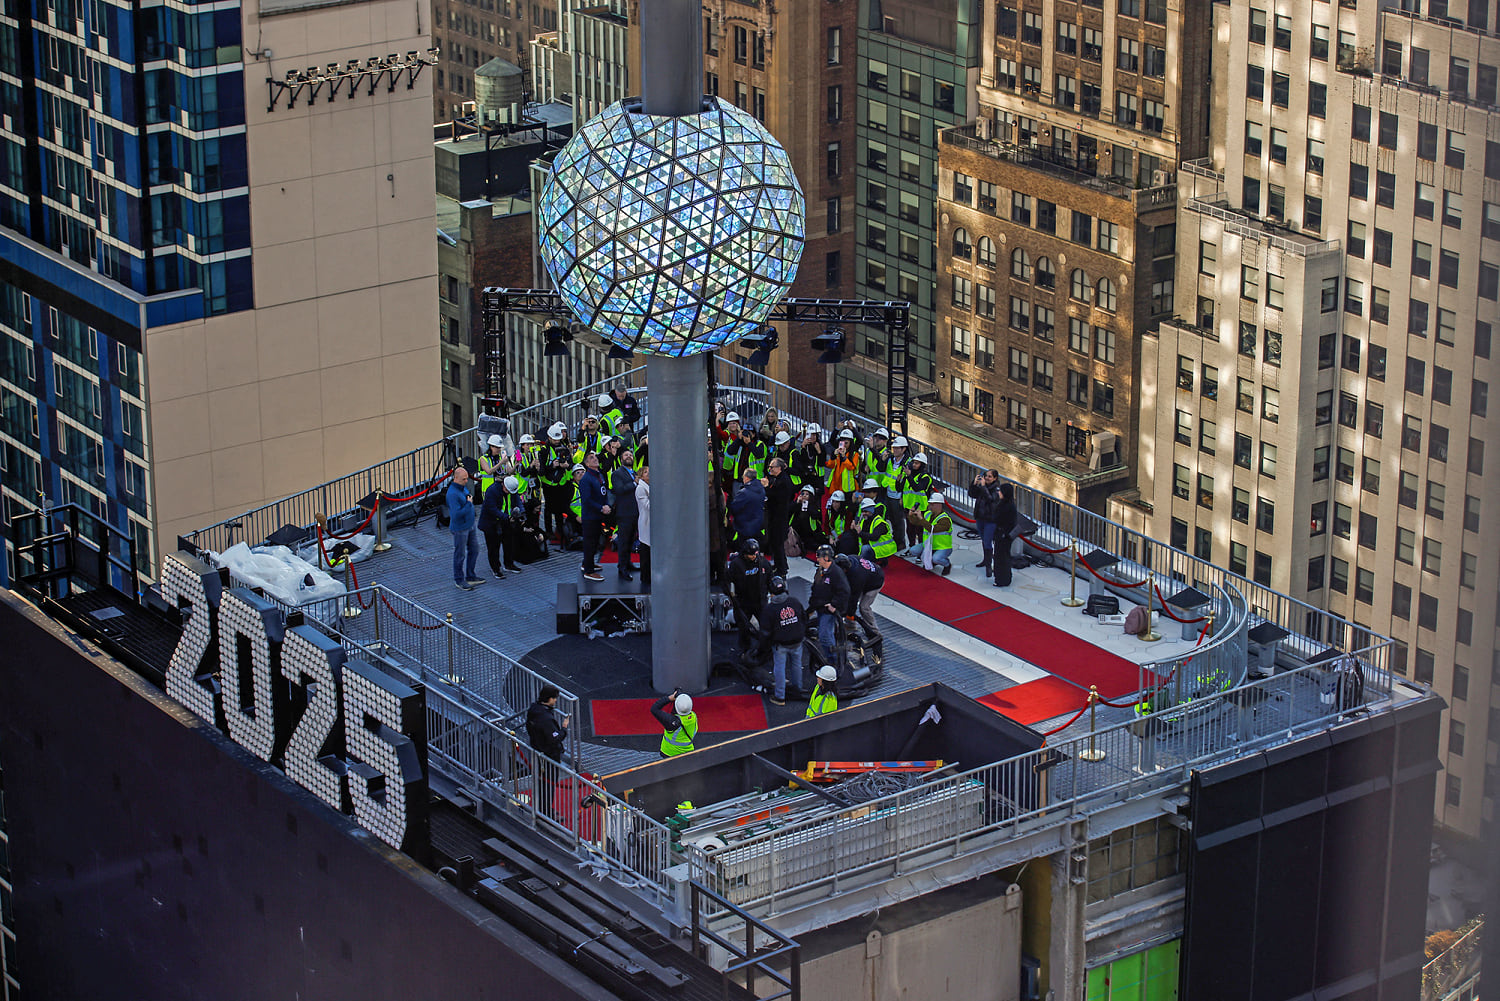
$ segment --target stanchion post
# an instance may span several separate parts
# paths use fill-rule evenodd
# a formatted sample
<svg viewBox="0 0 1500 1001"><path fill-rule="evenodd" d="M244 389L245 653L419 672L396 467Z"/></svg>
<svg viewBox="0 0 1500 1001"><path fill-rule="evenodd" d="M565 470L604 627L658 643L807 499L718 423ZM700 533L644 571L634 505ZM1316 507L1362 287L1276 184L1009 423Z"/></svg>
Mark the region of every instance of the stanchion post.
<svg viewBox="0 0 1500 1001"><path fill-rule="evenodd" d="M1099 694L1096 686L1091 686L1088 697L1089 715L1089 745L1087 749L1079 753L1079 758L1084 761L1095 762L1103 760L1106 756L1106 751L1096 748L1096 706L1099 699Z"/></svg>
<svg viewBox="0 0 1500 1001"><path fill-rule="evenodd" d="M326 517L324 513L320 511L314 514L315 523L318 530L326 532ZM320 570L327 570L332 568L326 566L323 557L323 547L320 543L317 548L317 565Z"/></svg>
<svg viewBox="0 0 1500 1001"><path fill-rule="evenodd" d="M1154 642L1162 639L1161 634L1155 629L1152 617L1154 602L1154 595L1156 588L1154 574L1148 572L1146 585L1148 601L1147 605L1146 624L1143 631L1138 635L1143 641Z"/></svg>
<svg viewBox="0 0 1500 1001"><path fill-rule="evenodd" d="M358 595L354 593L352 563L352 554L346 554L344 558L345 582L345 605L343 613L343 618L351 620L360 616L363 610L359 606ZM348 600L351 595L355 599L352 605Z"/></svg>
<svg viewBox="0 0 1500 1001"><path fill-rule="evenodd" d="M374 553L383 553L392 548L392 544L385 540L384 521L384 509L385 499L383 490L377 489L374 493L375 506L374 515L376 527L376 542L374 548Z"/></svg>
<svg viewBox="0 0 1500 1001"><path fill-rule="evenodd" d="M382 593L378 584L372 588L374 619L374 645L378 654L383 656L386 652L382 637L381 615Z"/></svg>
<svg viewBox="0 0 1500 1001"><path fill-rule="evenodd" d="M1077 597L1076 592L1077 548L1075 542L1069 544L1070 556L1070 594L1068 598L1062 600L1061 604L1066 607L1077 607L1084 604L1083 600Z"/></svg>
<svg viewBox="0 0 1500 1001"><path fill-rule="evenodd" d="M454 659L454 644L453 615L451 611L446 613L447 659L447 666L446 681L451 684L456 685L462 684L463 679L457 674Z"/></svg>

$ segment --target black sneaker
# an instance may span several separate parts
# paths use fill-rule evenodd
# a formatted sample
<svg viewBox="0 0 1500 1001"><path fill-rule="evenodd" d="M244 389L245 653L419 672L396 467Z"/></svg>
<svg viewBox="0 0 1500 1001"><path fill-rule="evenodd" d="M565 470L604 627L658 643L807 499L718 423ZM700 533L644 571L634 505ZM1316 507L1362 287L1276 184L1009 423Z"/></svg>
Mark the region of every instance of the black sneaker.
<svg viewBox="0 0 1500 1001"><path fill-rule="evenodd" d="M486 582L486 579L482 577L472 577L466 582L472 586L477 586Z"/></svg>
<svg viewBox="0 0 1500 1001"><path fill-rule="evenodd" d="M942 576L946 577L950 575L952 570L951 564L942 567Z"/></svg>
<svg viewBox="0 0 1500 1001"><path fill-rule="evenodd" d="M474 585L466 581L460 582L455 580L455 585L458 589L468 591L474 590Z"/></svg>
<svg viewBox="0 0 1500 1001"><path fill-rule="evenodd" d="M513 564L509 564L504 568L511 572L517 573L521 572L522 568L518 565Z"/></svg>
<svg viewBox="0 0 1500 1001"><path fill-rule="evenodd" d="M505 573L500 570L492 570L492 576L496 579L505 579Z"/></svg>

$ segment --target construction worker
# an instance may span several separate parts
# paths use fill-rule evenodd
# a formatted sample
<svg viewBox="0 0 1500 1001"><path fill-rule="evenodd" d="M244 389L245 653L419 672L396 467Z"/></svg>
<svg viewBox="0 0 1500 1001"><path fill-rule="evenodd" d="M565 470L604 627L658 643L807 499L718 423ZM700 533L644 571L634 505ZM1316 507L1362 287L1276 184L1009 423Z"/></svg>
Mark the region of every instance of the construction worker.
<svg viewBox="0 0 1500 1001"><path fill-rule="evenodd" d="M548 533L555 535L558 546L565 546L564 528L571 500L577 496L570 470L572 459L572 450L567 441L567 428L562 422L556 422L548 429L546 445L541 449L539 467Z"/></svg>
<svg viewBox="0 0 1500 1001"><path fill-rule="evenodd" d="M823 461L827 471L827 487L829 491L841 491L848 495L858 490L859 480L860 455L853 430L844 429L839 435L832 455Z"/></svg>
<svg viewBox="0 0 1500 1001"><path fill-rule="evenodd" d="M769 454L769 450L765 442L758 438L753 428L745 427L740 430L738 438L725 446L725 466L737 484L743 480L746 471L752 471L756 480L765 476L765 467Z"/></svg>
<svg viewBox="0 0 1500 1001"><path fill-rule="evenodd" d="M526 496L534 493L540 482L540 457L538 443L535 437L529 434L523 434L519 442L515 466L515 472L521 482L521 493Z"/></svg>
<svg viewBox="0 0 1500 1001"><path fill-rule="evenodd" d="M485 494L493 484L504 476L509 465L508 457L503 452L504 440L500 435L496 434L488 437L486 452L479 459L480 485L481 497Z"/></svg>
<svg viewBox="0 0 1500 1001"><path fill-rule="evenodd" d="M853 510L848 505L844 491L835 491L830 495L824 515L825 533L828 542L835 547L839 547L841 538L851 529ZM857 550L857 537L851 536L852 548Z"/></svg>
<svg viewBox="0 0 1500 1001"><path fill-rule="evenodd" d="M927 514L925 518L925 536L922 542L914 542L907 554L920 557L925 545L930 545L932 565L934 569L940 568L943 576L951 574L951 556L953 548L953 523L951 515L947 510L944 495L934 492L927 499Z"/></svg>
<svg viewBox="0 0 1500 1001"><path fill-rule="evenodd" d="M818 489L823 483L822 474L825 455L821 435L821 428L816 424L811 424L804 431L801 443L791 451L790 472L794 485L800 489L804 487L811 487L821 493Z"/></svg>
<svg viewBox="0 0 1500 1001"><path fill-rule="evenodd" d="M625 431L623 427L625 414L622 407L618 404L610 393L603 393L598 396L596 403L600 416L601 431L608 436L624 435Z"/></svg>
<svg viewBox="0 0 1500 1001"><path fill-rule="evenodd" d="M928 457L925 453L919 452L907 461L903 470L900 486L902 508L907 512L913 512L920 516L924 514L930 496L934 489L933 481L928 469Z"/></svg>
<svg viewBox="0 0 1500 1001"><path fill-rule="evenodd" d="M838 709L838 698L836 690L837 672L831 665L825 665L816 672L817 683L811 696L806 714L806 719L830 713Z"/></svg>
<svg viewBox="0 0 1500 1001"><path fill-rule="evenodd" d="M573 462L582 462L584 455L591 451L596 453L601 452L609 436L604 434L600 431L598 415L590 414L584 417L573 455Z"/></svg>
<svg viewBox="0 0 1500 1001"><path fill-rule="evenodd" d="M695 741L699 728L691 697L675 689L671 694L658 698L650 710L664 730L659 751L663 757L674 757L695 750ZM673 712L665 710L670 702Z"/></svg>
<svg viewBox="0 0 1500 1001"><path fill-rule="evenodd" d="M867 496L861 501L859 519L856 525L856 531L861 543L861 555L874 560L883 569L897 550L896 544L890 523L884 512L883 506Z"/></svg>

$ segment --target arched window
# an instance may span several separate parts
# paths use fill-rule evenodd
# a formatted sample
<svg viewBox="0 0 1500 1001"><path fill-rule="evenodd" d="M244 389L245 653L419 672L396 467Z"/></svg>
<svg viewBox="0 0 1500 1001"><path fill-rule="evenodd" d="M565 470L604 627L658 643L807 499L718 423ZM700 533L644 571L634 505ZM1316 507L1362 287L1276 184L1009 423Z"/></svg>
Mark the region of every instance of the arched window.
<svg viewBox="0 0 1500 1001"><path fill-rule="evenodd" d="M1018 248L1012 252L1011 261L1011 274L1013 278L1030 283L1032 275L1032 264L1028 253L1024 249Z"/></svg>
<svg viewBox="0 0 1500 1001"><path fill-rule="evenodd" d="M1089 278L1083 270L1075 269L1071 272L1070 285L1070 294L1072 298L1084 302L1089 302L1092 298L1092 288Z"/></svg>
<svg viewBox="0 0 1500 1001"><path fill-rule="evenodd" d="M971 244L969 236L966 230L960 227L953 231L953 257L969 261L971 257Z"/></svg>
<svg viewBox="0 0 1500 1001"><path fill-rule="evenodd" d="M1039 287L1049 289L1056 289L1056 274L1054 266L1050 259L1044 256L1037 259L1035 266L1035 284Z"/></svg>
<svg viewBox="0 0 1500 1001"><path fill-rule="evenodd" d="M1114 313L1117 304L1115 287L1112 281L1106 277L1099 280L1097 284L1097 290L1096 305L1100 308Z"/></svg>
<svg viewBox="0 0 1500 1001"><path fill-rule="evenodd" d="M988 236L981 236L978 241L977 248L977 259L979 264L993 268L996 264L996 251L994 242Z"/></svg>

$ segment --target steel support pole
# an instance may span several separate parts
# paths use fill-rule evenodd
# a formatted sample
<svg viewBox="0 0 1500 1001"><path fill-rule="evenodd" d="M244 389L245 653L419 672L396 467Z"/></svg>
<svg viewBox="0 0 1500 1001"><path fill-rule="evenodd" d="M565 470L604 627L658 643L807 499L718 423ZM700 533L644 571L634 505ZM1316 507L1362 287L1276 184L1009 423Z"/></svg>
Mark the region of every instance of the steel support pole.
<svg viewBox="0 0 1500 1001"><path fill-rule="evenodd" d="M703 12L700 0L643 0L641 7L641 23L642 109L646 114L673 117L696 115L701 111L703 96L702 40Z"/></svg>
<svg viewBox="0 0 1500 1001"><path fill-rule="evenodd" d="M707 451L707 375L702 356L681 357L653 356L647 358L651 451L652 582L651 586L653 687L662 694L677 688L696 693L706 687L710 671L708 476Z"/></svg>

